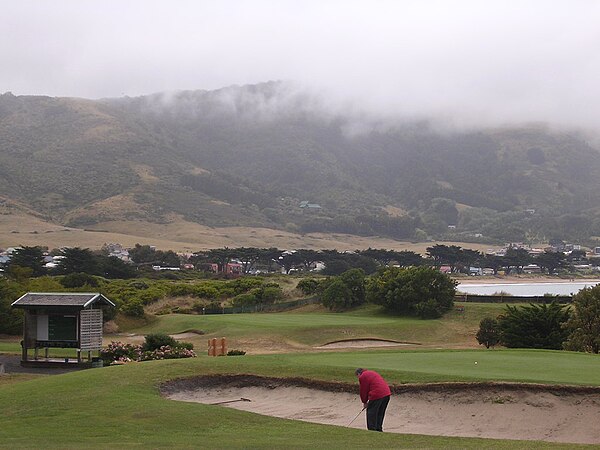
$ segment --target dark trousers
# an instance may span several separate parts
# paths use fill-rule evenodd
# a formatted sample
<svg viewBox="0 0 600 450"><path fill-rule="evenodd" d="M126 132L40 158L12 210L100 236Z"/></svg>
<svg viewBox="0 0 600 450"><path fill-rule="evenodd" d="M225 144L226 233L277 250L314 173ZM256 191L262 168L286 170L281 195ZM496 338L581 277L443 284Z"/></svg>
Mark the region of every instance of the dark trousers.
<svg viewBox="0 0 600 450"><path fill-rule="evenodd" d="M378 431L381 432L383 431L382 427L386 410L391 396L387 396L380 399L368 401L367 412L367 426L368 430Z"/></svg>

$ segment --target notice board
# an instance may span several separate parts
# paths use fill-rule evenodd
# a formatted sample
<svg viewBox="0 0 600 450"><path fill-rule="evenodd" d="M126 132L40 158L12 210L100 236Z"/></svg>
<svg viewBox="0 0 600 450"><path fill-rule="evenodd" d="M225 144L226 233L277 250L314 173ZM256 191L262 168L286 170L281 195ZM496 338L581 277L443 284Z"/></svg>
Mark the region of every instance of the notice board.
<svg viewBox="0 0 600 450"><path fill-rule="evenodd" d="M77 341L77 317L74 315L48 315L48 341Z"/></svg>

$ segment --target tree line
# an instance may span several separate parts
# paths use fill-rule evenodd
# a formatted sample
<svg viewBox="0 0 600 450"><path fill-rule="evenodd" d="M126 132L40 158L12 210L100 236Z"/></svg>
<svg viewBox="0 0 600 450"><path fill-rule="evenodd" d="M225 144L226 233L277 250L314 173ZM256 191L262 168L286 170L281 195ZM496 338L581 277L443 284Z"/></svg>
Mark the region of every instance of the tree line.
<svg viewBox="0 0 600 450"><path fill-rule="evenodd" d="M541 271L551 274L570 269L573 265L589 262L583 250L573 250L568 256L561 252L546 252L533 256L527 250L520 248L509 248L504 256L485 254L474 250L440 244L428 247L424 256L412 251L400 251L370 248L351 252L340 252L336 250L323 250L301 249L288 251L275 248L262 248L248 247L230 248L226 247L195 252L191 257L185 258L170 250L163 251L147 245L136 244L129 252L131 263L127 263L103 250L97 251L78 247L55 250L51 253L58 257L56 266L50 269L45 268L44 248L23 246L16 249L5 269L9 276L16 278L47 275L66 275L72 273L85 273L112 279L134 278L149 271L153 265L178 268L184 263L192 263L197 270L206 269L209 264L217 264L218 272L224 272L226 265L234 261L240 263L242 274L252 274L258 271L264 272L283 271L287 273L312 271L318 262L325 265L321 272L325 275L338 275L351 269L361 269L367 274L375 273L380 267L394 266L401 267L422 266L449 267L451 273L469 273L469 267L489 268L496 274L500 271L522 273L526 265L537 264Z"/></svg>
<svg viewBox="0 0 600 450"><path fill-rule="evenodd" d="M590 288L585 288L573 297L573 302L568 307L555 302L548 304L532 304L524 306L518 306L506 305L506 310L495 318L489 317L482 319L476 337L480 345L485 345L487 349L500 344L510 348L562 349L595 353L600 353L600 285Z"/></svg>

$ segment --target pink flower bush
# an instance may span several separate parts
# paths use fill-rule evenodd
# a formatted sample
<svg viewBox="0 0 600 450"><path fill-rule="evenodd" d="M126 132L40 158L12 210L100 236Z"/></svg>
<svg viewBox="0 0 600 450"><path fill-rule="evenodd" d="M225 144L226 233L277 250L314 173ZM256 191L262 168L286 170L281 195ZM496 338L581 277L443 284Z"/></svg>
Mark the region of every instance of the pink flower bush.
<svg viewBox="0 0 600 450"><path fill-rule="evenodd" d="M144 352L141 345L137 345L119 342L112 342L105 348L100 351L100 356L107 365L111 365L124 364L129 362L138 361L158 360L196 357L195 351L182 347L165 345L153 351L148 351Z"/></svg>
<svg viewBox="0 0 600 450"><path fill-rule="evenodd" d="M170 359L185 358L196 357L195 351L180 347L162 346L154 351L144 353L141 360L155 360Z"/></svg>

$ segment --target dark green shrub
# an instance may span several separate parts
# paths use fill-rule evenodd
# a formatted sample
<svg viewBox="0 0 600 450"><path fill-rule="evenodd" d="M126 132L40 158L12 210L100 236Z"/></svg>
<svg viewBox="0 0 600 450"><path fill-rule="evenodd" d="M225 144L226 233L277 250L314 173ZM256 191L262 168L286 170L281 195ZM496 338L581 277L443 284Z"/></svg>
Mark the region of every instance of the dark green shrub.
<svg viewBox="0 0 600 450"><path fill-rule="evenodd" d="M128 283L128 286L140 290L148 289L149 287L148 283L144 281L138 280L134 281L132 281Z"/></svg>
<svg viewBox="0 0 600 450"><path fill-rule="evenodd" d="M143 305L147 305L156 301L164 297L165 296L165 292L157 287L152 287L137 293L136 297Z"/></svg>
<svg viewBox="0 0 600 450"><path fill-rule="evenodd" d="M279 300L283 299L283 292L281 288L277 285L267 285L258 289L257 288L255 295L261 304L272 304Z"/></svg>
<svg viewBox="0 0 600 450"><path fill-rule="evenodd" d="M98 285L97 279L93 276L86 273L71 273L64 276L60 281L61 285L67 288L78 288L87 285L91 287L97 287Z"/></svg>
<svg viewBox="0 0 600 450"><path fill-rule="evenodd" d="M131 317L144 317L144 309L143 305L140 301L134 300L123 304L120 309L122 313Z"/></svg>
<svg viewBox="0 0 600 450"><path fill-rule="evenodd" d="M196 294L196 290L194 286L190 284L184 284L181 283L177 284L171 285L169 291L169 295L176 297L181 296L190 296Z"/></svg>
<svg viewBox="0 0 600 450"><path fill-rule="evenodd" d="M600 284L593 287L584 289L574 296L573 301L574 310L572 315L566 325L566 329L570 333L567 340L564 344L565 349L569 350L589 352L597 354L600 353Z"/></svg>
<svg viewBox="0 0 600 450"><path fill-rule="evenodd" d="M481 320L479 330L477 333L476 338L480 345L484 345L488 348L493 347L500 342L500 332L499 325L497 320L489 317L487 317Z"/></svg>
<svg viewBox="0 0 600 450"><path fill-rule="evenodd" d="M144 351L152 351L164 346L177 347L177 341L172 337L164 333L153 333L145 336L145 341L142 347Z"/></svg>
<svg viewBox="0 0 600 450"><path fill-rule="evenodd" d="M203 285L195 286L194 287L193 295L200 298L213 299L217 298L219 294L219 290L216 287L202 284Z"/></svg>
<svg viewBox="0 0 600 450"><path fill-rule="evenodd" d="M429 316L437 311L440 315L447 311L453 306L456 284L450 277L432 268L422 266L418 267L399 268L393 267L383 269L368 280L366 292L367 300L373 303L381 305L390 312L409 315ZM428 301L437 302L437 307L433 309L433 304Z"/></svg>
<svg viewBox="0 0 600 450"><path fill-rule="evenodd" d="M208 304L205 308L205 312L210 313L218 313L222 312L222 307L221 303L217 301L213 301Z"/></svg>
<svg viewBox="0 0 600 450"><path fill-rule="evenodd" d="M227 356L242 356L246 354L246 352L241 350L231 350L227 352Z"/></svg>
<svg viewBox="0 0 600 450"><path fill-rule="evenodd" d="M417 316L423 319L433 319L441 317L443 313L443 311L438 303L434 299L429 299L429 300L415 304L415 311Z"/></svg>
<svg viewBox="0 0 600 450"><path fill-rule="evenodd" d="M305 278L300 280L297 287L302 293L306 295L310 295L314 294L318 291L319 285L319 281L313 278Z"/></svg>
<svg viewBox="0 0 600 450"><path fill-rule="evenodd" d="M263 279L259 277L242 277L228 283L228 287L233 290L233 295L236 295L248 292L252 289L260 287L263 283Z"/></svg>
<svg viewBox="0 0 600 450"><path fill-rule="evenodd" d="M178 280L181 278L180 277L177 272L171 271L162 271L159 276L159 278L170 280Z"/></svg>
<svg viewBox="0 0 600 450"><path fill-rule="evenodd" d="M242 293L233 298L232 302L233 306L238 307L247 307L256 305L259 301L257 297L254 293Z"/></svg>
<svg viewBox="0 0 600 450"><path fill-rule="evenodd" d="M563 325L569 320L570 310L556 302L549 304L532 304L522 307L507 305L505 313L498 317L499 326L501 334L501 341L506 347L515 348L561 349L569 334L569 330Z"/></svg>
<svg viewBox="0 0 600 450"><path fill-rule="evenodd" d="M342 311L349 308L352 296L351 290L347 287L345 283L339 279L335 279L325 290L321 296L321 300L324 306L333 311Z"/></svg>

